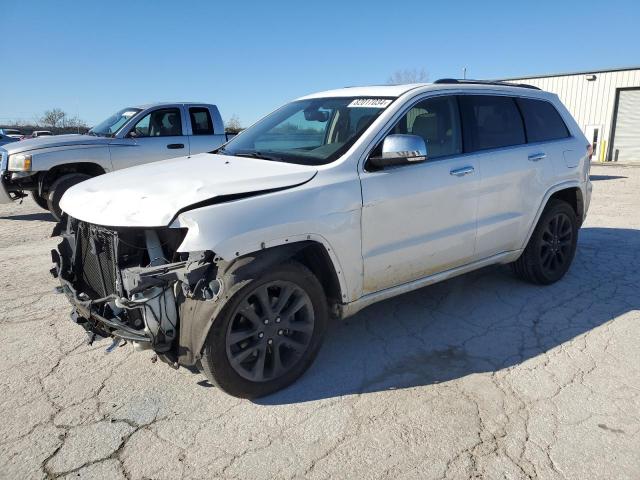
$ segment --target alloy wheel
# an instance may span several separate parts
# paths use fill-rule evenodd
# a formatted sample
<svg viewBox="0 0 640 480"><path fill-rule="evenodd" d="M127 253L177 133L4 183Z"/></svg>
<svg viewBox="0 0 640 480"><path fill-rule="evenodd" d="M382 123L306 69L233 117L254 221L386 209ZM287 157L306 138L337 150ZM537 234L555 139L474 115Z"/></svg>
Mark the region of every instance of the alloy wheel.
<svg viewBox="0 0 640 480"><path fill-rule="evenodd" d="M284 281L274 281L261 285L249 292L236 308L232 315L232 319L227 330L225 342L228 360L233 369L242 377L254 382L261 382L275 379L289 371L300 359L310 344L315 324L313 305L309 296L304 290L292 282Z"/></svg>
<svg viewBox="0 0 640 480"><path fill-rule="evenodd" d="M566 263L571 260L570 257L572 247L573 233L572 224L568 216L564 213L559 213L550 218L542 233L539 252L541 265L543 270L550 275L554 275L565 267Z"/></svg>

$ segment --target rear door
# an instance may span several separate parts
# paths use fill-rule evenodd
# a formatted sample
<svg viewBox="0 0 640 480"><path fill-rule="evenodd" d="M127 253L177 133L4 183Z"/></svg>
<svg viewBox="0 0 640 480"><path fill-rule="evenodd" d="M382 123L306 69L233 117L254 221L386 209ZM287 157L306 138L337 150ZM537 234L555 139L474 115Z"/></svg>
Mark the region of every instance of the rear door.
<svg viewBox="0 0 640 480"><path fill-rule="evenodd" d="M187 107L190 126L189 138L190 154L194 154L208 152L216 148L226 141L226 136L224 131L215 131L215 124L220 122L215 122L213 116L217 113L212 111L208 106L188 105Z"/></svg>
<svg viewBox="0 0 640 480"><path fill-rule="evenodd" d="M189 137L185 134L184 127L185 121L182 108L177 106L167 106L155 109L145 115L132 126L121 141L113 142L110 146L112 164L114 169L126 168L131 166L182 156L189 155Z"/></svg>
<svg viewBox="0 0 640 480"><path fill-rule="evenodd" d="M462 95L459 97L465 135L465 149L475 157L482 172L482 178L478 206L478 225L476 247L476 257L480 259L521 248L554 173L554 161L563 162L563 149L562 138L549 141L550 136L545 129L545 122L552 120L549 108L558 115L552 105L544 101L499 95ZM561 125L551 125L551 130L562 127L561 136L568 137L568 132L560 118ZM531 138L527 139L527 131Z"/></svg>
<svg viewBox="0 0 640 480"><path fill-rule="evenodd" d="M427 98L411 106L387 134L409 134L422 136L427 146L427 160L420 163L391 167L376 171L367 168L360 174L363 200L362 221L362 248L364 267L364 293L370 293L415 280L469 263L475 254L476 216L479 180L479 173L476 160L471 156L463 156L458 107L454 96ZM377 147L371 155L376 155Z"/></svg>

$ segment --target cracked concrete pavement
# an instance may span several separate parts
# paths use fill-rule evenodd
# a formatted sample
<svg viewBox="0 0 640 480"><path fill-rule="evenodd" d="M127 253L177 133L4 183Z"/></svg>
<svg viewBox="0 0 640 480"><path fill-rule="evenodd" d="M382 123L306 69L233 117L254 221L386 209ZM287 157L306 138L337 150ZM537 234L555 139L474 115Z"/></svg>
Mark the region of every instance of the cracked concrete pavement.
<svg viewBox="0 0 640 480"><path fill-rule="evenodd" d="M235 399L219 392L198 375L151 362L151 353L134 353L128 344L106 355L107 340L86 346L84 332L68 320L69 306L64 297L51 293L56 283L49 275L52 221L30 201L0 208L0 479L49 478L312 478L400 478L615 479L640 478L640 272L640 167L593 166L594 196L588 219L581 232L576 260L566 279L550 287L535 287L514 279L506 267L492 267L375 305L344 323L332 325L320 355L306 375L289 389L256 402Z"/></svg>

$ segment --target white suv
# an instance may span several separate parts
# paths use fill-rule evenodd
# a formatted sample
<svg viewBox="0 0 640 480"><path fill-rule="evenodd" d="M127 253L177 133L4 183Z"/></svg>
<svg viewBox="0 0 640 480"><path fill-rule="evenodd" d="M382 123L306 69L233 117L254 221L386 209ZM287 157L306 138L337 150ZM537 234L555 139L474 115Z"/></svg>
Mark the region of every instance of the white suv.
<svg viewBox="0 0 640 480"><path fill-rule="evenodd" d="M538 284L552 284L567 272L575 252L579 228L586 215L590 200L589 147L581 130L555 95L524 85L452 80L441 80L431 84L346 88L302 97L268 115L215 152L167 160L110 173L71 187L60 204L69 217L55 228L64 239L53 253L56 274L74 307L72 316L92 337L105 336L128 340L141 348L152 348L170 365L201 369L221 389L239 397L258 397L288 386L306 370L317 354L330 316L344 318L375 302L492 264L512 264L516 275Z"/></svg>

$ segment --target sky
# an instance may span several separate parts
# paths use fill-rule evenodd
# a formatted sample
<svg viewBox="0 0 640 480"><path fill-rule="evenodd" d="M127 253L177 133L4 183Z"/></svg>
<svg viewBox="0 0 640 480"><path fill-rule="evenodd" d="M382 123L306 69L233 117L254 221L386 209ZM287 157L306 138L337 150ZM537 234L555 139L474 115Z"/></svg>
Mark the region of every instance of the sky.
<svg viewBox="0 0 640 480"><path fill-rule="evenodd" d="M245 127L285 102L308 93L351 85L384 84L397 70L425 69L431 81L444 77L462 77L462 68L467 67L467 77L486 79L640 65L640 4L637 0L581 1L568 0L506 1L334 1L161 1L20 1L0 0L0 122L38 119L46 109L59 108L93 125L121 108L156 101L198 101L218 104L225 120L236 114Z"/></svg>

